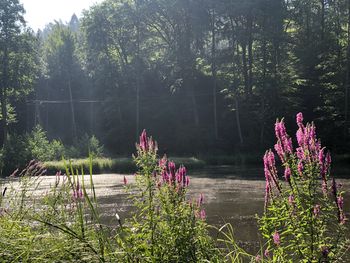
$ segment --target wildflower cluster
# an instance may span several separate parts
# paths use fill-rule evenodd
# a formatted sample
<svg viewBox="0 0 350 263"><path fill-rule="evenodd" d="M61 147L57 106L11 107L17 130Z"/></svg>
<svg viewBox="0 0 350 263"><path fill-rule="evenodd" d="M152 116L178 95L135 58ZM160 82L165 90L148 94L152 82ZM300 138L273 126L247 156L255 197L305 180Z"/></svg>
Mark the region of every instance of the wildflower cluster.
<svg viewBox="0 0 350 263"><path fill-rule="evenodd" d="M133 204L138 208L131 222L126 223L130 230L125 241L128 249L126 255L125 262L197 262L203 260L209 260L218 256L218 251L214 246L206 230L205 217L205 213L202 207L203 201L203 194L199 197L198 201L189 200L187 194L188 187L190 183L190 179L184 166L176 167L175 163L169 160L165 156L159 160L157 154L157 145L152 138L148 138L144 130L140 137L140 141L137 145L137 155L133 157L139 169L136 175L136 183L131 189L136 192L132 197Z"/></svg>
<svg viewBox="0 0 350 263"><path fill-rule="evenodd" d="M260 221L260 228L263 235L267 240L267 247L265 251L265 257L273 260L282 261L287 258L296 262L306 262L338 260L342 257L348 241L344 235L346 218L343 209L343 200L341 186L337 184L334 178L330 181L331 156L322 146L316 135L316 128L313 123L304 125L302 113L298 113L296 117L298 128L296 135L297 146L294 151L291 137L287 134L284 121L278 119L275 125L275 132L277 140L274 148L281 162L282 171L284 180L280 181L279 170L276 165L275 154L271 149L266 152L263 159L266 184L265 191L265 212Z"/></svg>

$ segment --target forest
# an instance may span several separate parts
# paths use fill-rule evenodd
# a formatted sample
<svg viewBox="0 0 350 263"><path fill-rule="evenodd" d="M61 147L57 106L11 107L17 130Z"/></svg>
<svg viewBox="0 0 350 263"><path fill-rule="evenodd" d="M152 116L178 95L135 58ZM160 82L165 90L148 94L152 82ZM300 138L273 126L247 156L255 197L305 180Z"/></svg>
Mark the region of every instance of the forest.
<svg viewBox="0 0 350 263"><path fill-rule="evenodd" d="M350 61L350 1L344 0L107 0L84 11L80 18L73 14L70 22L54 21L38 32L27 27L23 17L25 10L18 0L0 0L0 102L1 106L0 141L4 155L14 150L5 147L35 129L59 145L78 145L85 138L95 138L110 156L130 155L134 148L134 143L144 128L163 146L163 152L183 156L203 154L222 155L261 153L273 140L271 129L277 118L285 117L284 121L293 128L296 112L303 112L306 119L314 120L318 128L317 133L332 152L339 154L348 154L350 131L349 111Z"/></svg>
<svg viewBox="0 0 350 263"><path fill-rule="evenodd" d="M308 262L350 262L349 192L350 129L350 0L105 0L84 11L80 17L73 13L69 22L53 21L36 32L26 24L24 7L19 0L0 0L0 262L115 262L138 263L171 262L175 263Z"/></svg>

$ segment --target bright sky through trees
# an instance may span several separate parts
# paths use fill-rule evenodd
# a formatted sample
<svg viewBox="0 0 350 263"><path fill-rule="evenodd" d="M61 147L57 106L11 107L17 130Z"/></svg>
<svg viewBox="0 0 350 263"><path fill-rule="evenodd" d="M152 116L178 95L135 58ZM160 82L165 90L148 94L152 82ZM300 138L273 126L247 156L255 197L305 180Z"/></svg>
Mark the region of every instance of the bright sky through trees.
<svg viewBox="0 0 350 263"><path fill-rule="evenodd" d="M61 20L65 22L69 21L73 13L74 13L79 17L83 9L86 9L91 6L95 3L101 2L103 0L20 0L24 7L26 11L25 18L28 25L35 31L40 28L41 29L45 27L45 25L56 20Z"/></svg>

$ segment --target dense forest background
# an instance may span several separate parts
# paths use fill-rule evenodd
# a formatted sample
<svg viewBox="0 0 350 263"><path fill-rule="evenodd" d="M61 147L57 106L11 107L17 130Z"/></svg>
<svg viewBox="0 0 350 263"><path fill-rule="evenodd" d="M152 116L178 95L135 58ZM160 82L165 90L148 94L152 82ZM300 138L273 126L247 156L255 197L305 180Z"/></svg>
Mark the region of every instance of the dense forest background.
<svg viewBox="0 0 350 263"><path fill-rule="evenodd" d="M164 152L181 155L196 154L233 154L259 152L273 144L274 138L273 126L277 118L284 117L292 135L296 129L294 118L297 112L303 111L306 121L316 121L318 134L328 148L337 153L347 153L350 145L349 97L350 81L350 0L126 0L107 0L85 11L79 20L74 14L68 24L57 21L51 23L43 30L35 33L26 27L22 16L24 11L17 0L0 0L0 62L1 144L5 145L9 134L29 132L39 123L46 132L49 138L61 140L64 144L73 144L86 134L96 136L111 155L128 154L133 151L136 138L144 128L156 138Z"/></svg>

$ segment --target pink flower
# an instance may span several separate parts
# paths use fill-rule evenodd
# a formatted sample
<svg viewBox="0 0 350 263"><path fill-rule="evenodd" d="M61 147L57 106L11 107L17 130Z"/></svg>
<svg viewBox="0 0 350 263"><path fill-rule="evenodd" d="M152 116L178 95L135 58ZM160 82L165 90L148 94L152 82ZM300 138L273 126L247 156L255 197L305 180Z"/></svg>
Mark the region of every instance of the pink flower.
<svg viewBox="0 0 350 263"><path fill-rule="evenodd" d="M303 163L301 160L298 162L298 169L297 167L299 175L302 176L304 168Z"/></svg>
<svg viewBox="0 0 350 263"><path fill-rule="evenodd" d="M264 256L268 258L269 256L270 258L270 254L268 249L267 248L264 252Z"/></svg>
<svg viewBox="0 0 350 263"><path fill-rule="evenodd" d="M206 218L206 214L205 210L201 210L200 213L200 218L203 220L207 219Z"/></svg>
<svg viewBox="0 0 350 263"><path fill-rule="evenodd" d="M322 255L325 257L327 257L329 253L329 251L328 247L325 246L321 248Z"/></svg>
<svg viewBox="0 0 350 263"><path fill-rule="evenodd" d="M284 176L286 181L289 182L290 181L291 173L291 169L287 166L285 169Z"/></svg>
<svg viewBox="0 0 350 263"><path fill-rule="evenodd" d="M289 204L292 206L294 206L295 200L293 195L289 195L288 200Z"/></svg>
<svg viewBox="0 0 350 263"><path fill-rule="evenodd" d="M204 201L204 195L201 193L198 199L197 204L199 208L203 203Z"/></svg>
<svg viewBox="0 0 350 263"><path fill-rule="evenodd" d="M299 128L296 134L298 144L301 148L304 144L304 139L305 141L304 137L304 134L302 129L300 128Z"/></svg>
<svg viewBox="0 0 350 263"><path fill-rule="evenodd" d="M188 187L190 182L190 179L187 175L186 177L186 187Z"/></svg>
<svg viewBox="0 0 350 263"><path fill-rule="evenodd" d="M276 231L275 231L272 236L273 236L273 240L275 244L275 245L279 246L280 244L280 236L278 232Z"/></svg>
<svg viewBox="0 0 350 263"><path fill-rule="evenodd" d="M303 120L303 115L300 111L296 116L296 121L299 127L303 125L303 122L302 124Z"/></svg>
<svg viewBox="0 0 350 263"><path fill-rule="evenodd" d="M338 196L337 201L337 202L339 209L343 210L344 201L342 196Z"/></svg>
<svg viewBox="0 0 350 263"><path fill-rule="evenodd" d="M161 169L165 169L166 167L167 162L167 158L165 154L162 159L159 160L159 166Z"/></svg>
<svg viewBox="0 0 350 263"><path fill-rule="evenodd" d="M147 137L146 130L142 130L144 131L141 133L140 139L140 143L139 145L141 150L146 151L144 152L148 151L148 141Z"/></svg>

